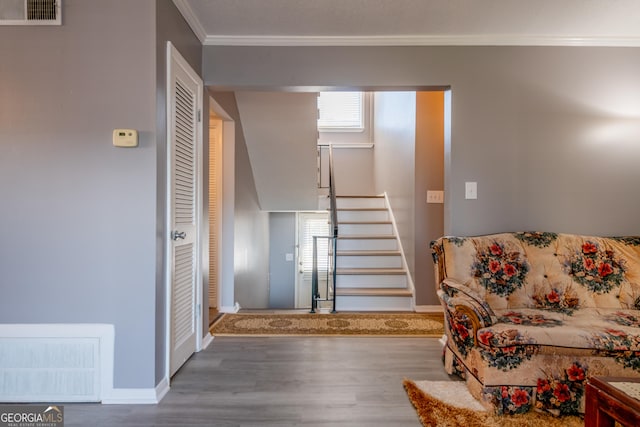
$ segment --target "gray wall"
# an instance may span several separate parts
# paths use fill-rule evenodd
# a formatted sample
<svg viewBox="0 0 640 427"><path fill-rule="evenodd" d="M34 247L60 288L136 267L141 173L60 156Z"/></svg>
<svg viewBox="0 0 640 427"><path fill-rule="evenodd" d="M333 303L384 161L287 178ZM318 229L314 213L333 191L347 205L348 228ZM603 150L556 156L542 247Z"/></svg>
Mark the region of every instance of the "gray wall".
<svg viewBox="0 0 640 427"><path fill-rule="evenodd" d="M300 210L310 210L317 209L317 123L317 94L311 93L243 91L235 94L238 109L242 118L243 131L261 209L269 211Z"/></svg>
<svg viewBox="0 0 640 427"><path fill-rule="evenodd" d="M453 123L447 173L447 234L474 234L517 229L534 229L595 234L634 234L638 232L634 219L640 210L640 203L630 195L640 174L635 166L640 157L637 141L640 136L638 96L640 85L635 77L640 66L636 49L622 48L492 47L275 48L205 47L205 78L219 86L276 88L313 85L374 87L452 85ZM415 181L415 245L410 245L412 237L408 199L400 197L394 202L396 191L391 184L392 205L406 206L406 220L399 220L403 242L415 248L415 254L422 259L428 255L424 248L435 232L433 228L420 229L425 223L437 228L438 215L432 211L439 206L422 206L423 190L419 185L434 180L433 175L421 177L420 161L430 162L417 145ZM371 190L363 183L374 182L351 174L355 170L373 172L365 156L359 156L357 169L348 150L336 156L339 192L346 194ZM414 267L409 248L409 260L416 281L418 304L433 302L433 295L425 295L420 284L430 273ZM463 200L465 180L479 181L479 200ZM378 165L377 172L384 179L385 168ZM331 66L339 62L340 69Z"/></svg>
<svg viewBox="0 0 640 427"><path fill-rule="evenodd" d="M248 152L243 132L241 118L239 114L235 97L232 92L220 92L210 91L213 98L235 122L235 201L234 250L234 292L235 300L244 308L268 308L269 247L269 214L260 208Z"/></svg>
<svg viewBox="0 0 640 427"><path fill-rule="evenodd" d="M201 44L171 0L161 0L156 3L156 143L157 148L156 167L156 292L155 296L156 322L156 370L155 379L157 384L165 375L166 329L166 321L165 248L165 239L170 233L166 228L167 160L167 147L166 132L167 126L166 99L167 75L166 77L167 44L169 40L195 71L199 74L202 67L202 53ZM208 179L205 171L203 178L203 189L201 234L203 283L208 283L208 220ZM208 133L208 123L203 119L203 153L208 153L209 142ZM208 334L208 310L203 311L203 334ZM208 172L208 154L203 156L203 170ZM203 112L208 111L208 97L203 95ZM208 288L204 285L202 301L208 301Z"/></svg>
<svg viewBox="0 0 640 427"><path fill-rule="evenodd" d="M269 215L270 234L270 249L269 262L270 266L269 277L269 308L274 309L291 309L295 308L295 290L296 268L295 256L296 248L296 214L292 212L271 212ZM292 254L293 260L287 260L286 258L287 254Z"/></svg>
<svg viewBox="0 0 640 427"><path fill-rule="evenodd" d="M333 151L334 163L334 175L337 195L376 195L373 170L374 152L374 148L342 148L334 147Z"/></svg>
<svg viewBox="0 0 640 427"><path fill-rule="evenodd" d="M0 323L109 323L115 325L115 388L155 387L156 381L155 369L156 333L156 167L155 1L66 0L64 4L64 25L52 27L0 27L0 197L2 205L0 212L0 288ZM112 147L112 129L121 127L138 129L141 146L131 149Z"/></svg>
<svg viewBox="0 0 640 427"><path fill-rule="evenodd" d="M446 153L447 165L445 233L468 235L511 230L532 229L606 235L639 233L640 198L635 197L640 176L639 118L640 111L640 48L539 47L237 47L205 46L203 70L206 84L230 88L259 87L272 89L298 86L381 87L451 86L451 153ZM479 199L464 200L464 181L477 181Z"/></svg>
<svg viewBox="0 0 640 427"><path fill-rule="evenodd" d="M415 156L416 134L416 92L376 92L374 103L374 132L375 146L374 153L375 187L378 194L386 191L396 222L410 274L414 278L415 252L415 234L414 230L415 214Z"/></svg>
<svg viewBox="0 0 640 427"><path fill-rule="evenodd" d="M64 25L52 27L0 27L0 176L0 194L5 208L0 211L0 263L2 295L0 302L0 323L112 323L116 325L114 388L153 388L165 375L165 343L164 226L166 166L165 67L166 40L171 40L197 71L201 68L201 47L171 1L69 0L64 2ZM138 129L140 146L132 149L113 148L111 140L112 129L121 127Z"/></svg>

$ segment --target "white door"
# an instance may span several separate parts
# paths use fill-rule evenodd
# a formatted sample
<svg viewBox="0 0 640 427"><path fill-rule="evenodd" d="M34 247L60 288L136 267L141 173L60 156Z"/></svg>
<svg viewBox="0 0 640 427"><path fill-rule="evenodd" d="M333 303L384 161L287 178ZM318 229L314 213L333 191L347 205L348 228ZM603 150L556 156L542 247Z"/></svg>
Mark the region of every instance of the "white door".
<svg viewBox="0 0 640 427"><path fill-rule="evenodd" d="M200 295L201 291L199 222L201 178L200 171L202 144L202 136L198 118L202 107L202 80L169 42L168 49L168 183L169 187L168 226L170 232L168 249L169 269L168 273L170 294L169 303L169 317L170 345L169 358L170 376L174 374L197 349L198 342Z"/></svg>
<svg viewBox="0 0 640 427"><path fill-rule="evenodd" d="M306 212L298 214L298 270L296 294L296 308L311 308L313 250L313 236L329 236L330 230L328 213L323 213ZM318 260L319 282L326 282L328 259L328 239L322 238L318 240ZM323 286L318 286L322 297L326 297L326 293Z"/></svg>

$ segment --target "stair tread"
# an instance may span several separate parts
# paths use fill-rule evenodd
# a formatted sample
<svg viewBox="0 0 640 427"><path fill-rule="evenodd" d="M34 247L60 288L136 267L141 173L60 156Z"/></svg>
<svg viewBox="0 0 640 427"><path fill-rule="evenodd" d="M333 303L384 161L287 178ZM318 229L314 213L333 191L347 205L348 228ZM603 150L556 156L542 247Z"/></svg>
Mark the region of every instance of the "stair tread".
<svg viewBox="0 0 640 427"><path fill-rule="evenodd" d="M346 268L342 269L336 269L336 274L351 275L402 275L406 274L406 270L399 268Z"/></svg>
<svg viewBox="0 0 640 427"><path fill-rule="evenodd" d="M338 236L338 239L363 239L361 240L370 239L396 239L395 235L385 234L381 235L344 235Z"/></svg>
<svg viewBox="0 0 640 427"><path fill-rule="evenodd" d="M368 208L364 207L362 208L338 208L335 210L340 211L361 212L385 212L389 211L385 208Z"/></svg>
<svg viewBox="0 0 640 427"><path fill-rule="evenodd" d="M338 225L347 224L391 224L391 221L340 221L339 220Z"/></svg>
<svg viewBox="0 0 640 427"><path fill-rule="evenodd" d="M384 198L384 195L336 195L336 198Z"/></svg>
<svg viewBox="0 0 640 427"><path fill-rule="evenodd" d="M339 250L337 252L337 256L400 256L402 252L395 250Z"/></svg>
<svg viewBox="0 0 640 427"><path fill-rule="evenodd" d="M337 288L336 295L341 296L349 295L352 296L394 296L409 297L413 296L412 290L405 288Z"/></svg>

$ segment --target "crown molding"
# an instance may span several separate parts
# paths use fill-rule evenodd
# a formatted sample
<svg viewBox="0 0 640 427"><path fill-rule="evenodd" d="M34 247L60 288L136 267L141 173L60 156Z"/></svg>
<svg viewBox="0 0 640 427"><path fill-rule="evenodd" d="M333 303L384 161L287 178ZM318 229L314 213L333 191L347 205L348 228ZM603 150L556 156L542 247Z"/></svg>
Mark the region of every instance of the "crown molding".
<svg viewBox="0 0 640 427"><path fill-rule="evenodd" d="M393 36L238 36L208 35L202 39L203 45L216 46L573 46L596 47L640 47L640 37L597 37L591 36L579 37L557 36L539 36L496 34L494 35L415 35Z"/></svg>
<svg viewBox="0 0 640 427"><path fill-rule="evenodd" d="M185 19L200 42L204 44L205 40L207 36L206 32L199 19L189 4L186 0L173 0L174 4Z"/></svg>

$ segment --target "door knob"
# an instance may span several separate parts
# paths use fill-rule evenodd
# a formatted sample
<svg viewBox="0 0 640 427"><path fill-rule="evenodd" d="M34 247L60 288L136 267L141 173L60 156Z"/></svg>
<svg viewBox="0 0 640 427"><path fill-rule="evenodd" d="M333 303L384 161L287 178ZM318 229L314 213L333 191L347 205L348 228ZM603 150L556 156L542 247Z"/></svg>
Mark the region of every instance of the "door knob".
<svg viewBox="0 0 640 427"><path fill-rule="evenodd" d="M186 232L182 231L184 232L173 231L171 234L171 237L174 241L180 239L185 239L186 235Z"/></svg>

